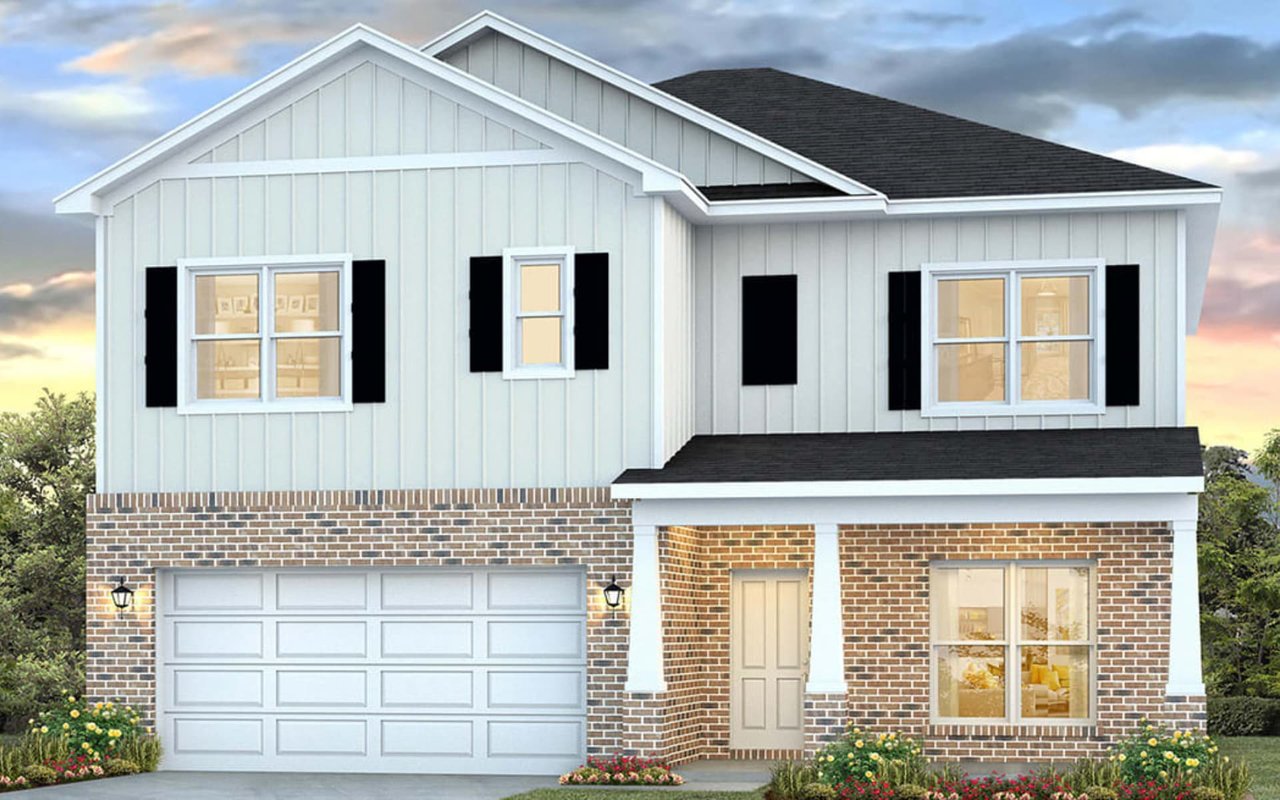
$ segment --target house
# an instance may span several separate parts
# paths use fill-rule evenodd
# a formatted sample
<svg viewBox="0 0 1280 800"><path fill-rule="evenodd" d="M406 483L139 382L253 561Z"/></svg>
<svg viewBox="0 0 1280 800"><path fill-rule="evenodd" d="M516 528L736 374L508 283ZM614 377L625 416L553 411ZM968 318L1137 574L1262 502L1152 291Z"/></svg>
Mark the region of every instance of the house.
<svg viewBox="0 0 1280 800"><path fill-rule="evenodd" d="M96 220L98 492L88 499L88 693L133 703L157 724L170 769L555 774L591 754L624 750L672 759L793 756L856 724L924 736L934 756L1000 761L1062 760L1097 752L1145 718L1202 727L1195 538L1201 471L1197 430L1185 426L1185 339L1197 326L1221 193L1209 185L771 69L708 70L649 85L492 13L482 13L419 49L357 25L57 198L57 210ZM118 610L109 592L121 583L136 593Z"/></svg>

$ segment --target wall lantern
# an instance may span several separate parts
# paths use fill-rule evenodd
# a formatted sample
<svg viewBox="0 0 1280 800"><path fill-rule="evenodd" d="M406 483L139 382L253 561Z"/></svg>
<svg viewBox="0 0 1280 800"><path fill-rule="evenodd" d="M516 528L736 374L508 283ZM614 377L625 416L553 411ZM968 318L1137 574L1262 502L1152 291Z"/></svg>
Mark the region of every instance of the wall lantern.
<svg viewBox="0 0 1280 800"><path fill-rule="evenodd" d="M123 611L132 606L134 591L125 585L123 576L118 579L118 585L114 588L110 592L113 603L118 610Z"/></svg>
<svg viewBox="0 0 1280 800"><path fill-rule="evenodd" d="M621 603L624 591L616 582L616 575L611 579L611 583L602 590L606 605L611 609L617 609Z"/></svg>

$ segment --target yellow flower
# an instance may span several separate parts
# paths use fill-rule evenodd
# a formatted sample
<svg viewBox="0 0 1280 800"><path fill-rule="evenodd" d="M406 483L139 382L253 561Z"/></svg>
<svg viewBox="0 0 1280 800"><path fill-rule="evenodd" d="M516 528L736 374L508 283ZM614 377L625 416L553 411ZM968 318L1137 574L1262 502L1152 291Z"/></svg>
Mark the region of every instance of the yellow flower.
<svg viewBox="0 0 1280 800"><path fill-rule="evenodd" d="M1188 768L1194 768L1198 766L1200 762L1194 758L1188 758L1185 763Z"/></svg>
<svg viewBox="0 0 1280 800"><path fill-rule="evenodd" d="M91 746L89 742L83 742L81 746L83 750L88 750L92 747Z"/></svg>
<svg viewBox="0 0 1280 800"><path fill-rule="evenodd" d="M1150 747L1154 747L1158 746L1158 738L1153 737L1148 739L1147 743Z"/></svg>
<svg viewBox="0 0 1280 800"><path fill-rule="evenodd" d="M846 754L847 759L852 760L854 757L854 753L850 752Z"/></svg>
<svg viewBox="0 0 1280 800"><path fill-rule="evenodd" d="M113 702L105 702L105 707L109 709L113 708Z"/></svg>
<svg viewBox="0 0 1280 800"><path fill-rule="evenodd" d="M1163 751L1163 756L1166 760L1170 760L1175 758L1174 754L1170 751L1166 750L1167 751Z"/></svg>
<svg viewBox="0 0 1280 800"><path fill-rule="evenodd" d="M67 697L68 702L74 703L76 698L72 695Z"/></svg>
<svg viewBox="0 0 1280 800"><path fill-rule="evenodd" d="M867 779L873 779L875 774L875 773L869 770L864 773L864 774Z"/></svg>
<svg viewBox="0 0 1280 800"><path fill-rule="evenodd" d="M1167 771L1161 770L1159 773L1159 777L1163 779L1167 779L1168 775Z"/></svg>
<svg viewBox="0 0 1280 800"><path fill-rule="evenodd" d="M1224 756L1223 755L1222 760L1224 763L1228 763L1230 759L1229 758L1228 756Z"/></svg>
<svg viewBox="0 0 1280 800"><path fill-rule="evenodd" d="M865 748L864 747L864 741L861 739L859 739L855 741L855 747L859 749Z"/></svg>
<svg viewBox="0 0 1280 800"><path fill-rule="evenodd" d="M39 731L43 734L48 733L49 730L47 726L41 726Z"/></svg>
<svg viewBox="0 0 1280 800"><path fill-rule="evenodd" d="M877 761L877 762L881 760L881 756L877 753L873 752L870 756L870 757L873 761Z"/></svg>
<svg viewBox="0 0 1280 800"><path fill-rule="evenodd" d="M108 736L114 739L122 736L122 732L118 729L112 729L108 730Z"/></svg>
<svg viewBox="0 0 1280 800"><path fill-rule="evenodd" d="M85 725L87 731L96 732L98 729L95 723L90 722Z"/></svg>
<svg viewBox="0 0 1280 800"><path fill-rule="evenodd" d="M1148 754L1146 750L1144 750L1140 752L1140 756L1143 760L1144 759L1148 758Z"/></svg>
<svg viewBox="0 0 1280 800"><path fill-rule="evenodd" d="M62 725L62 729L65 731L70 729L70 727L69 723L64 722Z"/></svg>
<svg viewBox="0 0 1280 800"><path fill-rule="evenodd" d="M78 718L80 715L80 711L76 709L73 709L70 713L71 717L74 718Z"/></svg>
<svg viewBox="0 0 1280 800"><path fill-rule="evenodd" d="M834 755L828 754L827 759L828 762L833 762L834 760Z"/></svg>
<svg viewBox="0 0 1280 800"><path fill-rule="evenodd" d="M1127 757L1124 753L1120 753L1117 757L1117 758L1120 762L1124 762L1125 761Z"/></svg>

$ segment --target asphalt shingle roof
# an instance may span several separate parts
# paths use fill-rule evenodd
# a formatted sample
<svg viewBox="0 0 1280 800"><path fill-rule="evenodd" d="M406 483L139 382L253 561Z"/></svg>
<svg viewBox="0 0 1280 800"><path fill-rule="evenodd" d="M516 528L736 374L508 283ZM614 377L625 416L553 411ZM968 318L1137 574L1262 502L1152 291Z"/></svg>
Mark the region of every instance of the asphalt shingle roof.
<svg viewBox="0 0 1280 800"><path fill-rule="evenodd" d="M1203 475L1198 431L1195 427L1164 428L795 434L729 435L696 435L660 469L630 469L620 475L614 484L733 482L840 481L1150 477L1182 477Z"/></svg>
<svg viewBox="0 0 1280 800"><path fill-rule="evenodd" d="M770 68L703 70L656 83L655 87L800 154L895 199L987 196L1203 188L1211 185L1202 182Z"/></svg>

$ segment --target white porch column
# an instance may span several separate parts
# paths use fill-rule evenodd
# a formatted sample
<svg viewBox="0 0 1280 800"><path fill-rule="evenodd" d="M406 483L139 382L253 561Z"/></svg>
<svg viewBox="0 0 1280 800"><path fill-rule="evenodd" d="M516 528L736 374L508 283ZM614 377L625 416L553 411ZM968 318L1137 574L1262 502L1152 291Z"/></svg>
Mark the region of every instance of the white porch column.
<svg viewBox="0 0 1280 800"><path fill-rule="evenodd" d="M630 617L626 683L624 689L629 692L662 692L666 690L663 660L663 643L661 627L661 606L657 528L651 525L634 525L633 532L632 586L630 592Z"/></svg>
<svg viewBox="0 0 1280 800"><path fill-rule="evenodd" d="M812 573L812 594L809 675L805 688L806 693L843 694L847 692L844 663L843 608L840 587L841 567L837 526L833 524L816 524L815 528L814 557Z"/></svg>
<svg viewBox="0 0 1280 800"><path fill-rule="evenodd" d="M1185 519L1172 522L1173 540L1168 680L1166 690L1167 695L1205 695L1202 671L1198 584L1197 547L1196 535L1197 523L1196 519Z"/></svg>

